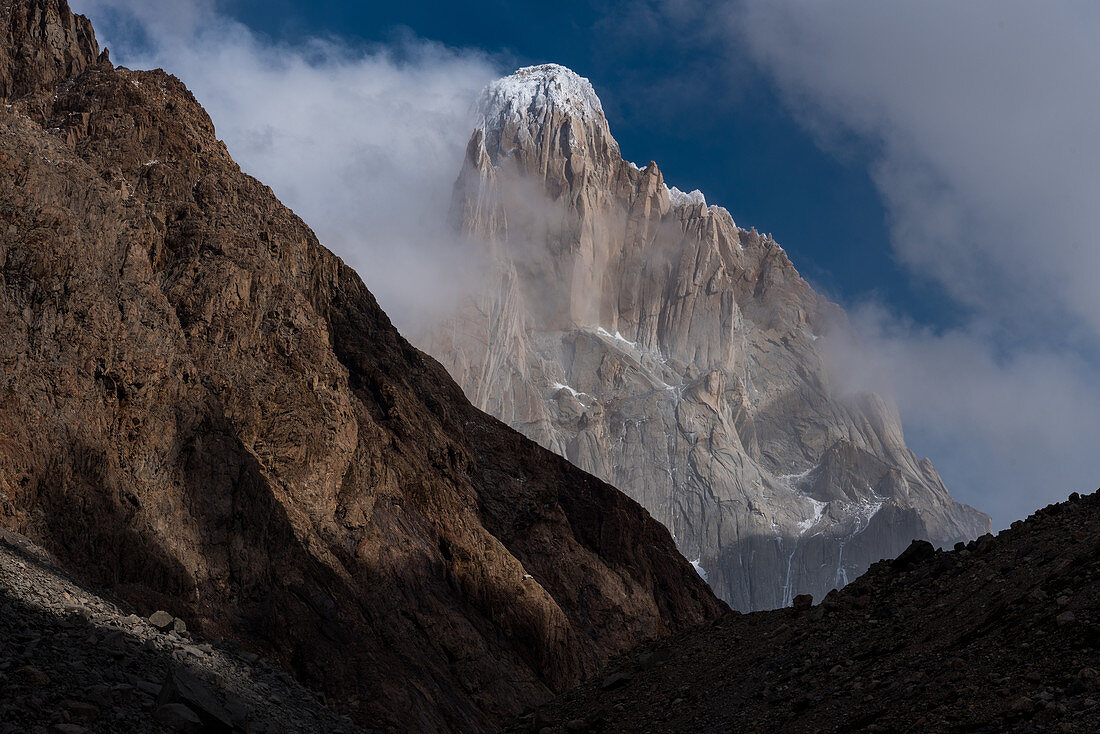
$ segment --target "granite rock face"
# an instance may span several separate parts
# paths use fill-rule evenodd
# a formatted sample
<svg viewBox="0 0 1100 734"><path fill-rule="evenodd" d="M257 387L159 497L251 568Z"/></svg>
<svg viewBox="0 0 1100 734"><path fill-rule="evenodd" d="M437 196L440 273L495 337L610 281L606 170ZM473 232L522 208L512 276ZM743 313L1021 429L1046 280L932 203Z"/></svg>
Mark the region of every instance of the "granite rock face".
<svg viewBox="0 0 1100 734"><path fill-rule="evenodd" d="M896 409L876 395L844 395L832 385L822 349L832 333L849 328L840 309L812 290L774 240L737 226L726 209L707 205L702 194L667 187L655 162L641 168L623 160L590 83L562 66L546 65L522 69L486 88L454 195L454 223L492 262L484 287L453 319L427 334L422 344L449 369L473 403L634 497L671 530L681 550L723 599L742 611L785 606L800 592L819 597L853 579L876 560L895 555L919 537L943 546L987 532L990 518L952 499L932 465L906 448Z"/></svg>
<svg viewBox="0 0 1100 734"><path fill-rule="evenodd" d="M631 499L472 407L442 367L401 338L355 273L319 244L307 226L233 162L205 112L179 80L163 72L115 68L98 50L90 24L59 0L20 0L0 6L0 82L8 100L0 109L0 525L38 542L87 583L107 588L145 615L162 608L204 637L228 636L292 670L299 679L372 728L423 731L484 729L575 683L633 644L718 615L724 608L676 550L668 531Z"/></svg>

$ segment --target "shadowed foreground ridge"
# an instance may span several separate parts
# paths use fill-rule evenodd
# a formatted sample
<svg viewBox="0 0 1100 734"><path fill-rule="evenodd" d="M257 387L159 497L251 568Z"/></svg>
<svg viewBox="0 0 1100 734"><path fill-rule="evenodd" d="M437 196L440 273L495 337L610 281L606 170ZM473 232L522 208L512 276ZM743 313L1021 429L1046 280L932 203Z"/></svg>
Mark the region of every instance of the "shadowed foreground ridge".
<svg viewBox="0 0 1100 734"><path fill-rule="evenodd" d="M635 651L616 662L597 678L513 725L513 731L564 730L599 732L837 732L860 731L901 732L1099 731L1100 716L1100 492L1047 507L995 537L990 534L948 553L917 540L894 561L881 561L842 591L831 593L816 607L796 602L796 608L727 617Z"/></svg>
<svg viewBox="0 0 1100 734"><path fill-rule="evenodd" d="M285 731L322 731L334 734L356 734L362 730L325 707L323 696L304 689L271 662L240 649L233 640L219 639L209 642L193 637L182 622L161 611L146 621L69 579L45 552L21 536L0 529L0 733L48 731L76 734L87 732L180 732L272 734Z"/></svg>
<svg viewBox="0 0 1100 734"><path fill-rule="evenodd" d="M0 525L33 539L84 580L111 590L144 614L163 607L209 638L227 635L289 667L299 679L372 726L422 730L485 728L574 684L634 644L716 616L723 608L676 550L668 532L633 501L470 406L444 370L400 337L356 274L318 243L312 232L263 185L239 171L200 105L175 76L116 68L98 50L89 21L70 12L65 0L17 0L0 10L0 186Z"/></svg>

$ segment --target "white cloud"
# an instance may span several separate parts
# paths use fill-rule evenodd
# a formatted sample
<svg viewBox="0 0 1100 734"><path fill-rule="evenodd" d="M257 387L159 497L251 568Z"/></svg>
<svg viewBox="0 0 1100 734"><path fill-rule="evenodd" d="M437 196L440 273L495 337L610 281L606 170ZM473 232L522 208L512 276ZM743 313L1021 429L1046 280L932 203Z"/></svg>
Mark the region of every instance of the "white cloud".
<svg viewBox="0 0 1100 734"><path fill-rule="evenodd" d="M877 307L863 308L855 322L866 342L838 352L844 371L897 398L913 444L930 454L956 495L993 513L998 526L1075 490L1092 491L1100 482L1100 368L1095 357L1100 351L1100 142L1100 43L1100 6L1086 2L1035 3L1018 0L820 3L809 0L743 0L730 15L737 41L775 81L789 106L826 147L853 136L876 152L872 176L889 211L894 252L912 271L937 282L968 313L964 326L944 334L918 329Z"/></svg>
<svg viewBox="0 0 1100 734"><path fill-rule="evenodd" d="M1100 217L1093 202L1100 200L1100 140L1093 132L1100 117L1100 46L1094 42L1100 27L1100 7L1092 3L1036 3L1019 0L987 0L983 2L850 2L839 6L803 0L747 1L741 5L735 24L754 56L772 73L797 111L826 135L840 126L881 144L882 158L874 174L895 219L896 248L908 263L940 279L957 299L973 306L1015 310L1023 297L1046 296L1028 308L1067 310L1100 333L1100 292L1091 284L1100 268L1100 248L1092 247Z"/></svg>
<svg viewBox="0 0 1100 734"><path fill-rule="evenodd" d="M334 39L308 38L290 45L258 36L241 24L217 13L212 2L151 2L139 0L73 0L74 9L90 16L114 61L134 68L162 67L182 78L210 114L220 136L243 169L267 184L316 231L321 241L355 267L400 329L408 330L452 306L472 274L468 249L460 248L445 220L468 136L473 128L471 105L483 85L499 74L490 58L480 51L454 49L413 37L387 46L354 48Z"/></svg>
<svg viewBox="0 0 1100 734"><path fill-rule="evenodd" d="M939 334L915 325L877 305L868 304L849 310L860 341L826 340L840 386L854 391L869 389L895 398L900 406L910 445L931 456L955 496L993 514L995 527L1003 527L1046 503L1062 499L1072 491L1093 491L1098 480L1097 438L1100 434L1100 393L1095 366L1075 352L1018 349L998 355L995 344L972 326Z"/></svg>

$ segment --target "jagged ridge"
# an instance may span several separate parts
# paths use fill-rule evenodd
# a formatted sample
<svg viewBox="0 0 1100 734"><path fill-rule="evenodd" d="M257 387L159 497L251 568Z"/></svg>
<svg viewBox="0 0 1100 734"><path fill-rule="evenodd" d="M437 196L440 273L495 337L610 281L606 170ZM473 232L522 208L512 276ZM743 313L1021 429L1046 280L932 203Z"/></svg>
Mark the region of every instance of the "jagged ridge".
<svg viewBox="0 0 1100 734"><path fill-rule="evenodd" d="M454 215L462 231L485 248L495 266L483 290L459 315L423 339L427 349L442 361L474 403L637 499L671 529L681 550L703 570L714 589L735 607L746 610L782 606L804 591L819 598L917 537L947 545L988 531L990 518L952 500L930 461L917 458L905 445L900 419L891 405L875 395L845 396L833 387L822 349L832 335L849 330L842 311L809 288L775 240L737 226L728 211L667 185L655 162L642 169L623 160L597 103L587 101L592 85L564 67L550 65L522 70L488 87L481 103L493 121L474 130L455 190Z"/></svg>

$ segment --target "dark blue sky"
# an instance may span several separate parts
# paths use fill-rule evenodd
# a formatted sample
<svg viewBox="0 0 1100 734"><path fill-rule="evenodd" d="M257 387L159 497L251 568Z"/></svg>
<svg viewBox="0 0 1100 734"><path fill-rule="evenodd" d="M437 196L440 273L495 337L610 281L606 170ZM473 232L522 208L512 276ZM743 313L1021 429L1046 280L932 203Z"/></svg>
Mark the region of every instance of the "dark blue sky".
<svg viewBox="0 0 1100 734"><path fill-rule="evenodd" d="M390 42L408 33L455 47L482 49L504 69L543 62L562 63L592 80L625 157L640 164L656 160L670 185L702 189L709 202L728 207L738 224L774 234L804 275L832 297L851 304L872 295L922 323L939 328L957 323L960 315L932 284L915 280L896 263L890 251L886 213L868 173L874 141L848 141L841 151L824 152L783 107L767 78L730 46L728 34L715 34L709 42L699 31L647 25L639 3L619 4L609 2L509 3L498 0L475 0L460 4L433 2L376 3L347 0L231 0L220 7L255 30L278 40L295 40L308 35L334 36L354 45Z"/></svg>

